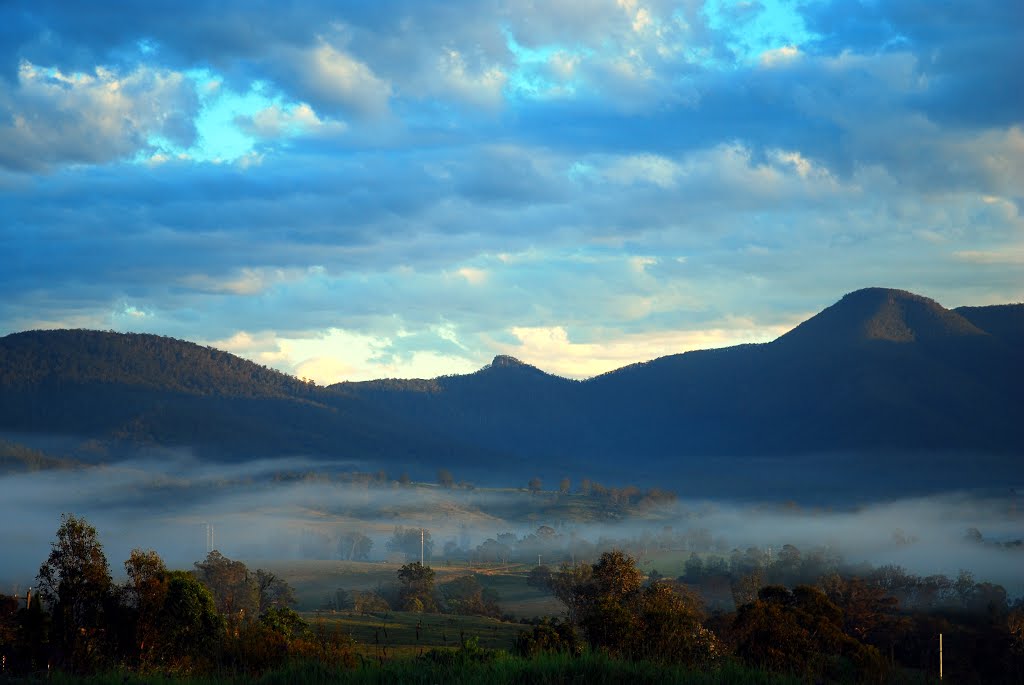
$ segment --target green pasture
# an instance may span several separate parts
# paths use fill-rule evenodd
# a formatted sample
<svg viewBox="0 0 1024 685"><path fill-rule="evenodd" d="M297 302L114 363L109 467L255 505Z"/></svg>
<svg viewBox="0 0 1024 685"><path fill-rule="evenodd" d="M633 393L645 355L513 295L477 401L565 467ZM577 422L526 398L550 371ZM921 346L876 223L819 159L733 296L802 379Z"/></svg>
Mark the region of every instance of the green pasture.
<svg viewBox="0 0 1024 685"><path fill-rule="evenodd" d="M475 638L481 648L512 650L519 631L529 627L514 623L508 623L486 617L402 612L363 615L350 612L313 612L302 615L317 631L321 627L329 632L339 630L352 637L356 653L367 657L386 658L416 656L432 648L455 648Z"/></svg>
<svg viewBox="0 0 1024 685"><path fill-rule="evenodd" d="M380 586L397 582L397 572L401 565L378 562L357 562L326 560L299 560L295 561L256 561L249 565L273 571L288 581L295 591L298 611L312 612L325 607L328 598L333 598L337 589L341 588L347 591L372 591ZM442 563L433 567L438 585L459 576L474 574L483 587L498 591L501 611L518 619L560 615L563 607L553 597L526 584L527 574L531 567L527 565L487 566L446 565Z"/></svg>

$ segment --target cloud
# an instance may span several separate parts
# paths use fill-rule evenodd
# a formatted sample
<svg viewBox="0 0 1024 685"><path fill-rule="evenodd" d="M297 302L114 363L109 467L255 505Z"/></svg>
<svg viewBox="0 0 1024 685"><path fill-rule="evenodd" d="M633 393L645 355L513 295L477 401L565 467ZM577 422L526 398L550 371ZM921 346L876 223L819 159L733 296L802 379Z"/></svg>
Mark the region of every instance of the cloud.
<svg viewBox="0 0 1024 685"><path fill-rule="evenodd" d="M504 103L503 90L509 78L501 66L493 65L472 71L462 53L454 48L444 49L438 59L437 70L441 87L436 92L450 94L456 98L477 106L496 109Z"/></svg>
<svg viewBox="0 0 1024 685"><path fill-rule="evenodd" d="M177 145L187 147L195 140L194 117L199 106L191 81L181 73L142 66L124 75L99 67L91 73L68 73L22 61L15 85L0 84L0 165L22 170L42 170L54 164L111 162L154 150L153 138L163 138Z"/></svg>
<svg viewBox="0 0 1024 685"><path fill-rule="evenodd" d="M461 277L464 278L466 282L472 285L479 285L485 282L487 278L487 273L485 270L473 267L462 267L455 272Z"/></svg>
<svg viewBox="0 0 1024 685"><path fill-rule="evenodd" d="M356 381L380 378L432 378L449 373L470 373L483 364L458 354L440 353L433 349L413 349L395 343L409 336L399 329L391 336L368 335L337 328L300 335L264 331L254 334L240 332L227 339L210 342L214 346L277 368L284 369L298 377L311 379L322 385L346 381ZM433 336L459 345L455 333L449 326L434 327ZM419 340L412 345L431 342L418 335Z"/></svg>
<svg viewBox="0 0 1024 685"><path fill-rule="evenodd" d="M347 113L366 118L379 118L388 114L392 88L390 82L374 73L368 65L321 37L315 46L308 48L284 53L282 62L286 72L282 78L299 96L340 113Z"/></svg>
<svg viewBox="0 0 1024 685"><path fill-rule="evenodd" d="M347 125L343 122L332 121L328 122L321 120L310 106L303 103L287 109L275 103L250 115L239 115L236 119L237 125L244 131L256 137L264 139L275 139L302 136L339 135L348 129Z"/></svg>
<svg viewBox="0 0 1024 685"><path fill-rule="evenodd" d="M749 321L730 320L706 325L698 331L668 331L657 334L615 334L610 331L605 332L600 342L573 342L563 326L537 327L513 327L510 331L518 343L497 346L502 352L531 363L550 373L570 378L585 379L626 366L638 360L647 360L698 349L709 349L756 342L768 342L791 328L785 325L765 326Z"/></svg>
<svg viewBox="0 0 1024 685"><path fill-rule="evenodd" d="M759 60L762 67L771 68L778 68L787 66L801 57L801 53L798 47L789 45L767 50L762 53Z"/></svg>
<svg viewBox="0 0 1024 685"><path fill-rule="evenodd" d="M457 3L192 3L189 22L178 21L179 8L156 2L128 10L36 0L0 6L0 243L4 251L0 329L71 325L153 331L191 339L230 341L244 333L262 340L250 352L286 370L329 375L420 374L475 368L499 351L530 352L512 331L534 331L537 359L579 375L583 352L611 362L667 350L663 345L714 344L761 338L868 282L920 290L950 306L1018 300L1024 148L1016 75L1023 22L1014 3L982 2L970 11L947 4L923 11L917 2L712 5L657 1ZM352 336L353 360L326 343L332 330ZM282 348L279 340L322 340L311 348Z"/></svg>

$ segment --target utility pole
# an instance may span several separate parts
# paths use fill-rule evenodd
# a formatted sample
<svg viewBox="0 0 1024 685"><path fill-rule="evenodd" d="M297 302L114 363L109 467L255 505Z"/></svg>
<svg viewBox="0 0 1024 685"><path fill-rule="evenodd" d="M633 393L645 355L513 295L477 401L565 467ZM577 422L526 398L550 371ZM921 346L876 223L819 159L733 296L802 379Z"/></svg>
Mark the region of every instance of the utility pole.
<svg viewBox="0 0 1024 685"><path fill-rule="evenodd" d="M420 563L422 567L424 564L424 530L421 526L420 530L421 544L421 554Z"/></svg>
<svg viewBox="0 0 1024 685"><path fill-rule="evenodd" d="M939 635L939 678L941 682L943 675L943 636L941 632Z"/></svg>
<svg viewBox="0 0 1024 685"><path fill-rule="evenodd" d="M205 529L206 543L206 553L208 554L214 550L214 529L213 524L204 521L203 525Z"/></svg>

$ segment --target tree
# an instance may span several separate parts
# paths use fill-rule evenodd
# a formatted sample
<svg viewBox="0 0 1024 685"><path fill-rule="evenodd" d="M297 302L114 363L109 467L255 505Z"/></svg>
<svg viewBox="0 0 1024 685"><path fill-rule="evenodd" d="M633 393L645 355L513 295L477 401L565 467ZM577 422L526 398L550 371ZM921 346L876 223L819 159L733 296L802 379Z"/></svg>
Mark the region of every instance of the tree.
<svg viewBox="0 0 1024 685"><path fill-rule="evenodd" d="M695 593L676 583L662 580L642 587L643 575L632 556L619 551L605 552L595 565L564 566L551 576L549 586L556 597L566 605L568 622L579 626L591 647L610 651L627 657L668 661L702 667L709 666L717 660L722 651L716 637L701 625L704 616L701 601Z"/></svg>
<svg viewBox="0 0 1024 685"><path fill-rule="evenodd" d="M373 541L365 535L359 532L347 532L342 534L339 540L339 551L340 555L343 560L367 560L373 545Z"/></svg>
<svg viewBox="0 0 1024 685"><path fill-rule="evenodd" d="M184 571L174 571L168 574L165 602L158 616L157 624L161 642L154 651L157 663L176 670L185 671L199 670L208 665L216 651L219 642L225 634L225 622L217 608L210 590L191 573Z"/></svg>
<svg viewBox="0 0 1024 685"><path fill-rule="evenodd" d="M703 563L700 557L696 552L692 552L690 556L685 563L684 568L684 575L682 578L684 582L694 584L698 583L703 575L704 571Z"/></svg>
<svg viewBox="0 0 1024 685"><path fill-rule="evenodd" d="M559 483L559 493L563 495L569 494L570 490L570 479L567 477L563 477Z"/></svg>
<svg viewBox="0 0 1024 685"><path fill-rule="evenodd" d="M636 601L637 629L632 635L629 653L635 658L686 664L691 667L708 668L718 660L723 650L716 636L702 625L704 613L701 599L696 593L671 581L664 581L647 585Z"/></svg>
<svg viewBox="0 0 1024 685"><path fill-rule="evenodd" d="M835 679L849 664L858 672L859 680L879 680L885 666L877 649L863 644L843 632L843 612L818 588L801 584L791 591L782 586L768 586L761 589L757 600L740 608L732 627L737 656L751 665L775 671L790 672L812 679Z"/></svg>
<svg viewBox="0 0 1024 685"><path fill-rule="evenodd" d="M252 581L249 570L243 562L229 559L215 549L209 553L204 561L195 563L195 575L201 583L209 589L219 612L232 620L243 618L247 614L258 613L258 589Z"/></svg>
<svg viewBox="0 0 1024 685"><path fill-rule="evenodd" d="M535 494L541 490L542 484L542 480L538 477L534 477L529 480L528 484L528 488L531 492Z"/></svg>
<svg viewBox="0 0 1024 685"><path fill-rule="evenodd" d="M133 549L124 564L127 578L123 594L127 611L134 613L134 642L132 651L136 653L141 664L149 664L155 645L161 640L157 623L159 615L164 605L167 592L167 569L161 557L153 550Z"/></svg>
<svg viewBox="0 0 1024 685"><path fill-rule="evenodd" d="M643 574L637 567L634 559L626 553L617 550L604 553L593 567L589 587L580 588L584 598L580 624L589 643L594 647L602 647L618 651L626 650L637 628L636 616L631 605L642 586Z"/></svg>
<svg viewBox="0 0 1024 685"><path fill-rule="evenodd" d="M422 548L424 556L428 558L432 555L433 543L430 531L417 528L405 528L401 526L396 526L390 539L386 542L385 546L388 551L405 553L407 559L412 558L419 559L421 550L421 529L422 531Z"/></svg>
<svg viewBox="0 0 1024 685"><path fill-rule="evenodd" d="M593 572L593 567L589 564L562 564L557 572L550 574L549 590L566 608L566 621L578 626L584 608L590 599L588 589Z"/></svg>
<svg viewBox="0 0 1024 685"><path fill-rule="evenodd" d="M437 610L436 602L434 598L434 585L435 573L429 566L425 566L417 562L404 565L396 573L401 584L399 595L403 608L408 611L426 611L433 612Z"/></svg>
<svg viewBox="0 0 1024 685"><path fill-rule="evenodd" d="M66 665L73 671L86 669L98 664L105 626L105 608L111 596L112 584L109 567L95 528L84 519L64 513L48 558L41 566L37 577L40 594L50 608L53 618L53 635L61 650Z"/></svg>
<svg viewBox="0 0 1024 685"><path fill-rule="evenodd" d="M834 573L822 579L822 586L829 599L842 610L844 631L859 641L874 645L889 652L909 629L909 619L898 612L898 599L887 595L886 591L876 585L872 585L859 578L845 579Z"/></svg>
<svg viewBox="0 0 1024 685"><path fill-rule="evenodd" d="M468 575L457 578L440 585L438 591L443 601L445 612L464 615L478 615L500 617L500 609L497 603L498 596L495 590L485 589L473 575Z"/></svg>
<svg viewBox="0 0 1024 685"><path fill-rule="evenodd" d="M476 550L479 560L506 563L511 550L509 546L499 542L493 538L489 538L478 546Z"/></svg>
<svg viewBox="0 0 1024 685"><path fill-rule="evenodd" d="M0 593L0 655L5 659L10 659L9 652L14 645L18 634L18 623L16 619L16 615L19 607L18 598Z"/></svg>
<svg viewBox="0 0 1024 685"><path fill-rule="evenodd" d="M256 587L258 615L263 616L268 610L287 608L296 603L294 591L287 581L273 573L262 569L258 569L252 579Z"/></svg>
<svg viewBox="0 0 1024 685"><path fill-rule="evenodd" d="M439 469L437 475L438 484L445 488L451 488L454 483L454 479L450 471L446 469Z"/></svg>

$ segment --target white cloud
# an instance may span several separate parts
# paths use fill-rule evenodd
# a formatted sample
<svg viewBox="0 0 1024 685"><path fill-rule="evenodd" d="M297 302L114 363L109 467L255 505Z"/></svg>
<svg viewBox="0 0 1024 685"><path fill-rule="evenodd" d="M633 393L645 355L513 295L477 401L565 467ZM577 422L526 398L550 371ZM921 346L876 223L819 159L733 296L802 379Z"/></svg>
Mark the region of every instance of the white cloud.
<svg viewBox="0 0 1024 685"><path fill-rule="evenodd" d="M230 275L216 277L200 273L189 274L179 279L180 283L188 288L207 293L249 296L261 294L281 282L299 280L310 275L312 271L307 269L251 268L240 268Z"/></svg>
<svg viewBox="0 0 1024 685"><path fill-rule="evenodd" d="M438 78L437 92L479 107L498 108L503 102L503 90L508 80L508 75L499 65L483 65L475 69L469 66L465 57L460 51L454 48L448 48L443 50L438 58L436 66Z"/></svg>
<svg viewBox="0 0 1024 685"><path fill-rule="evenodd" d="M346 130L347 126L344 122L330 121L326 122L319 117L310 105L303 103L290 107L284 107L275 103L249 116L236 118L236 123L245 131L259 138L270 139L308 135L338 134Z"/></svg>
<svg viewBox="0 0 1024 685"><path fill-rule="evenodd" d="M625 185L640 183L650 183L665 189L673 188L676 184L680 169L679 165L666 157L650 154L624 156L611 160L604 170L603 176L613 183Z"/></svg>
<svg viewBox="0 0 1024 685"><path fill-rule="evenodd" d="M801 58L802 54L798 47L790 45L764 51L760 56L759 62L762 67L767 68L777 68L789 66Z"/></svg>
<svg viewBox="0 0 1024 685"><path fill-rule="evenodd" d="M321 37L315 46L299 50L293 49L285 51L275 61L279 64L275 68L284 70L283 84L297 92L302 99L311 101L321 109L334 108L366 119L378 119L388 114L393 90L390 80L379 76L365 63Z"/></svg>
<svg viewBox="0 0 1024 685"><path fill-rule="evenodd" d="M965 250L954 252L955 257L966 262L983 265L1013 265L1024 266L1024 245L1010 246L997 250Z"/></svg>
<svg viewBox="0 0 1024 685"><path fill-rule="evenodd" d="M322 386L343 381L355 381L397 377L402 378L433 378L444 374L472 372L481 366L478 362L462 357L425 349L399 353L394 346L399 335L391 336L372 335L338 328L331 328L301 336L265 331L257 333L239 332L227 339L211 342L213 346L279 369L301 378L309 378ZM439 338L448 339L454 334L451 325L442 325L434 332Z"/></svg>
<svg viewBox="0 0 1024 685"><path fill-rule="evenodd" d="M37 169L60 163L103 163L132 157L141 152L155 153L153 137L163 138L178 146L187 147L193 142L195 131L192 121L198 109L198 100L191 80L180 72L143 66L124 74L99 66L91 73L67 73L23 61L18 71L18 83L12 88L0 81L0 115L0 143L0 164L18 169Z"/></svg>
<svg viewBox="0 0 1024 685"><path fill-rule="evenodd" d="M509 331L519 342L513 345L496 345L501 351L533 364L550 373L572 378L588 378L637 362L692 350L716 348L751 342L768 342L790 329L791 325L757 325L753 321L742 319L727 319L701 329L686 331L665 331L629 334L606 331L600 342L573 342L564 326L514 327Z"/></svg>
<svg viewBox="0 0 1024 685"><path fill-rule="evenodd" d="M548 60L548 65L552 73L562 81L569 81L575 77L582 59L580 55L568 52L563 50L559 50L551 55Z"/></svg>
<svg viewBox="0 0 1024 685"><path fill-rule="evenodd" d="M487 279L487 271L482 269L471 267L463 267L458 269L456 273L471 285L482 285Z"/></svg>

